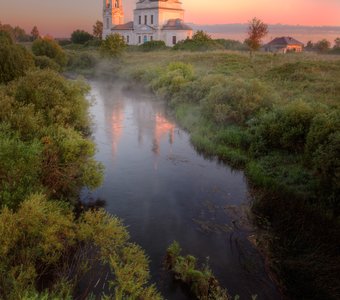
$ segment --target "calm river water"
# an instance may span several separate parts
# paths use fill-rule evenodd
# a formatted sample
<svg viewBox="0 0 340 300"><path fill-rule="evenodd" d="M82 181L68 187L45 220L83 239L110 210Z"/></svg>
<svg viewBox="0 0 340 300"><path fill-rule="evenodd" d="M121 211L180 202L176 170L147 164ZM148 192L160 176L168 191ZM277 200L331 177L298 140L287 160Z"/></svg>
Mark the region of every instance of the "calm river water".
<svg viewBox="0 0 340 300"><path fill-rule="evenodd" d="M185 288L172 280L163 269L162 264L167 247L176 239L182 247L184 254L191 254L199 258L202 263L208 261L215 275L231 295L240 295L241 299L251 299L251 295L257 294L259 299L280 299L279 293L265 271L263 260L259 254L252 246L246 237L251 233L243 212L248 203L247 183L243 172L236 171L214 160L210 160L197 153L191 144L189 135L179 127L173 119L168 116L164 103L148 93L135 89L128 89L121 81L90 81L95 102L91 110L94 123L94 137L98 150L96 158L105 165L105 181L101 188L89 195L84 195L86 202L90 198L104 200L106 210L123 219L129 230L132 240L142 246L151 260L150 265L152 278L166 299L191 299Z"/></svg>

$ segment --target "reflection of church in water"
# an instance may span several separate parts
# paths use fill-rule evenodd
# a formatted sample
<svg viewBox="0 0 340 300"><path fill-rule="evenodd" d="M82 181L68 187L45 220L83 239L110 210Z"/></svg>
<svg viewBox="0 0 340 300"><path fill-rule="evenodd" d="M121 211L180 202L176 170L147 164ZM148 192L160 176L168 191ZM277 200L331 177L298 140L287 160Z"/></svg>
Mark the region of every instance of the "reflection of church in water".
<svg viewBox="0 0 340 300"><path fill-rule="evenodd" d="M156 156L160 155L162 141L167 141L171 146L174 142L174 132L176 127L175 124L170 121L160 112L154 113L152 105L145 105L146 103L134 106L132 114L127 111L123 101L119 101L115 103L111 116L112 147L112 151L114 156L116 155L122 138L124 134L124 123L128 120L134 120L137 130L137 137L138 143L141 147L145 142L149 142L150 149Z"/></svg>
<svg viewBox="0 0 340 300"><path fill-rule="evenodd" d="M155 40L161 40L165 42L167 46L173 46L179 41L192 37L192 29L183 21L184 17L184 11L182 7L182 3L178 0L137 0L136 7L134 10L133 21L124 24L124 13L122 0L104 0L103 7L103 26L104 24L103 35L104 39L108 34L118 33L123 36L127 44L134 45L139 45L145 42Z"/></svg>

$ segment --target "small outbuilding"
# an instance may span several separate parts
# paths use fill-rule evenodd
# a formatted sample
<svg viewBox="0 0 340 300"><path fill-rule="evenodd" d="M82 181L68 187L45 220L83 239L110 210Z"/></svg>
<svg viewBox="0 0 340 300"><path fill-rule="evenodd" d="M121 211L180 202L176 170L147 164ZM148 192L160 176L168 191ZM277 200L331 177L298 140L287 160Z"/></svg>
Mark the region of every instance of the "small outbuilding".
<svg viewBox="0 0 340 300"><path fill-rule="evenodd" d="M304 44L291 37L277 37L270 42L264 46L265 51L268 52L280 53L295 52L302 52L304 47Z"/></svg>

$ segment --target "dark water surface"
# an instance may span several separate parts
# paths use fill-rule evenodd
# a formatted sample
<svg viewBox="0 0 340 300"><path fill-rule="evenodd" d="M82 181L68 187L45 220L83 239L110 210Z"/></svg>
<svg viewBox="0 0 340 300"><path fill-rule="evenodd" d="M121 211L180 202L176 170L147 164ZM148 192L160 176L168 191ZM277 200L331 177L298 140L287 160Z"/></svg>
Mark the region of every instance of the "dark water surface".
<svg viewBox="0 0 340 300"><path fill-rule="evenodd" d="M128 89L119 81L90 81L95 102L91 110L94 122L94 137L98 150L96 158L105 165L105 180L102 187L87 197L99 198L106 201L105 209L123 219L129 230L132 240L142 246L150 258L152 278L166 299L190 299L190 296L182 286L172 280L162 268L162 262L167 248L175 239L181 244L184 254L193 254L203 263L208 259L212 270L223 286L233 295L239 294L242 299L251 299L251 295L257 294L259 299L280 299L278 291L265 272L263 260L247 239L251 231L247 223L244 211L249 200L247 192L247 183L243 174L213 160L206 159L196 152L190 142L189 136L167 115L165 105L150 94L136 89Z"/></svg>

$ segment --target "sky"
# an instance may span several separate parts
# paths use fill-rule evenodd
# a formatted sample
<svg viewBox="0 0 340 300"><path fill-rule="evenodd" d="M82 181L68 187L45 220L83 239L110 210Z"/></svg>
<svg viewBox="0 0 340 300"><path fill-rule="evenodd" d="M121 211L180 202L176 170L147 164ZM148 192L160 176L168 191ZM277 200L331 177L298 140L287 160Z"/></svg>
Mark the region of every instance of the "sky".
<svg viewBox="0 0 340 300"><path fill-rule="evenodd" d="M258 17L268 24L312 25L319 26L340 26L340 0L223 0L182 0L184 9L186 10L185 21L190 23L201 24L216 24L245 23L254 17ZM0 22L20 26L30 33L32 26L37 25L42 34L49 34L56 37L64 37L69 36L72 31L76 29L81 29L92 31L92 26L96 20L101 20L103 0L6 0L0 0ZM123 0L126 22L131 20L133 8L136 0Z"/></svg>

